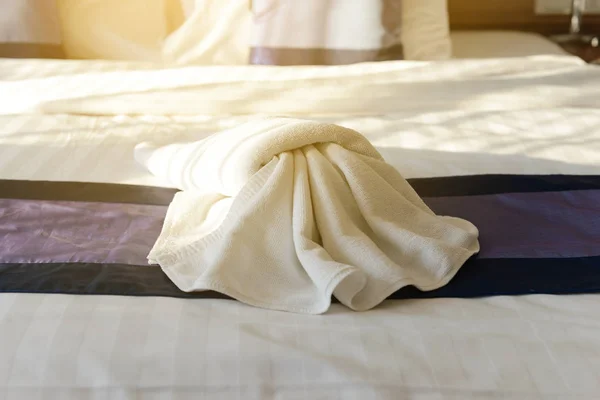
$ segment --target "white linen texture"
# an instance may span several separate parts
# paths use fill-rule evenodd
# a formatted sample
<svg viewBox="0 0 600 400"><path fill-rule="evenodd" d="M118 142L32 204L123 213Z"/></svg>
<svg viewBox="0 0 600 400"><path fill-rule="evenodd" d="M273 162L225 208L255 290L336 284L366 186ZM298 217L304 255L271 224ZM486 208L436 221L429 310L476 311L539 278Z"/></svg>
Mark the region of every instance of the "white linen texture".
<svg viewBox="0 0 600 400"><path fill-rule="evenodd" d="M343 304L355 311L370 310L405 285L414 285L422 290L436 289L446 284L470 256L479 250L478 229L466 220L435 215L394 168L385 162L368 140L355 131L332 124L285 118L265 118L226 130L199 141L155 147L143 142L135 150L136 159L154 174L167 179L182 191L176 194L168 210L162 231L148 257L151 264L159 264L171 280L183 291L215 290L253 306L299 313L319 314L328 311L332 294Z"/></svg>

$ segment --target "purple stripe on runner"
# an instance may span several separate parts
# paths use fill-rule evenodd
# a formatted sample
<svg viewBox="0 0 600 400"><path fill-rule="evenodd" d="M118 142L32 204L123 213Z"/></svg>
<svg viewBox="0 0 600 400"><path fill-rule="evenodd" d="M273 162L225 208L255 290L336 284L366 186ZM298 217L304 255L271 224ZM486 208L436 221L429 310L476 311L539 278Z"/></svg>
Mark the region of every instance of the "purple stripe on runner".
<svg viewBox="0 0 600 400"><path fill-rule="evenodd" d="M495 194L491 195L424 198L425 202L438 214L455 216L469 220L479 228L481 249L479 258L551 258L600 256L600 190L581 190L577 191Z"/></svg>
<svg viewBox="0 0 600 400"><path fill-rule="evenodd" d="M161 206L130 204L6 199L0 199L0 263L40 263L63 262L96 263L116 263L138 265L146 265L148 253L160 233L167 207Z"/></svg>
<svg viewBox="0 0 600 400"><path fill-rule="evenodd" d="M0 263L87 263L147 265L146 257L160 232L167 207L162 206L116 203L0 199ZM478 258L547 258L600 256L600 190L576 190L559 192L519 193L425 198L425 202L438 214L464 218L475 224L480 230L481 251Z"/></svg>

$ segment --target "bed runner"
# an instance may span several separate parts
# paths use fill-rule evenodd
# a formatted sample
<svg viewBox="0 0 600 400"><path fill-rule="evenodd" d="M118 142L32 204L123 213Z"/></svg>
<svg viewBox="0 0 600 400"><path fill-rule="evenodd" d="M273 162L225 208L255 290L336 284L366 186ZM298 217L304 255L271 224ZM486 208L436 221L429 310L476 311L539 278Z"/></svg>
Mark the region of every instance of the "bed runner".
<svg viewBox="0 0 600 400"><path fill-rule="evenodd" d="M4 180L0 180L0 292L91 294L193 298L228 298L222 294L210 291L191 293L181 292L157 266L148 265L146 257L160 232L167 208L177 190L166 188L116 184ZM409 179L410 184L436 214L463 218L474 223L480 231L481 252L467 262L447 285L437 290L422 292L411 286L395 292L389 299L452 297L462 298L501 295L600 293L600 176L540 175L474 175L470 176Z"/></svg>

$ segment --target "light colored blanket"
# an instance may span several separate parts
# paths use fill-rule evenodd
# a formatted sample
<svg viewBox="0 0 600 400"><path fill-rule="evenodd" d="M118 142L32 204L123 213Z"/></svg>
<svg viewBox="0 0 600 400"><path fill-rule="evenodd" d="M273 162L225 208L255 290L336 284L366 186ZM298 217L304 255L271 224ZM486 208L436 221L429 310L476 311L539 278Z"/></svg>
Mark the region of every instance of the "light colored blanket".
<svg viewBox="0 0 600 400"><path fill-rule="evenodd" d="M478 231L470 222L452 217L437 216L424 204L405 179L389 165L363 136L352 130L331 124L284 118L270 118L247 123L196 142L155 147L141 143L136 149L136 159L154 174L166 179L184 191L177 194L169 208L162 232L149 255L150 262L158 264L179 288L185 291L215 290L254 306L300 313L323 313L329 309L332 294L344 305L358 311L373 308L394 292L407 285L414 285L423 290L436 289L446 284L469 257L479 250Z"/></svg>
<svg viewBox="0 0 600 400"><path fill-rule="evenodd" d="M157 64L68 60L42 61L0 60L0 115L32 113L54 114L183 116L187 117L260 115L308 118L363 116L377 116L408 112L412 114L439 112L488 112L580 108L595 108L600 87L600 69L574 56L538 56L526 58L452 60L436 62L401 61L366 63L338 66L283 67L263 66L208 67L167 67Z"/></svg>

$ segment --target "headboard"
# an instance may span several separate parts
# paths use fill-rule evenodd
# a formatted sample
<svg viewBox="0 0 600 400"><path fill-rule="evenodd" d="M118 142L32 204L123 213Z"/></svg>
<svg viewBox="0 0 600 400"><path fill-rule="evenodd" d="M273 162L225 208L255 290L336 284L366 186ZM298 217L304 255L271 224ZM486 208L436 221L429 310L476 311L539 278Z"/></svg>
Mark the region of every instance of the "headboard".
<svg viewBox="0 0 600 400"><path fill-rule="evenodd" d="M543 34L562 34L568 32L569 24L569 15L554 15L544 16L536 15L534 11L535 5L535 0L448 0L451 28L457 30L499 30L503 29L536 32ZM600 33L600 15L586 15L583 19L582 31L586 33Z"/></svg>

